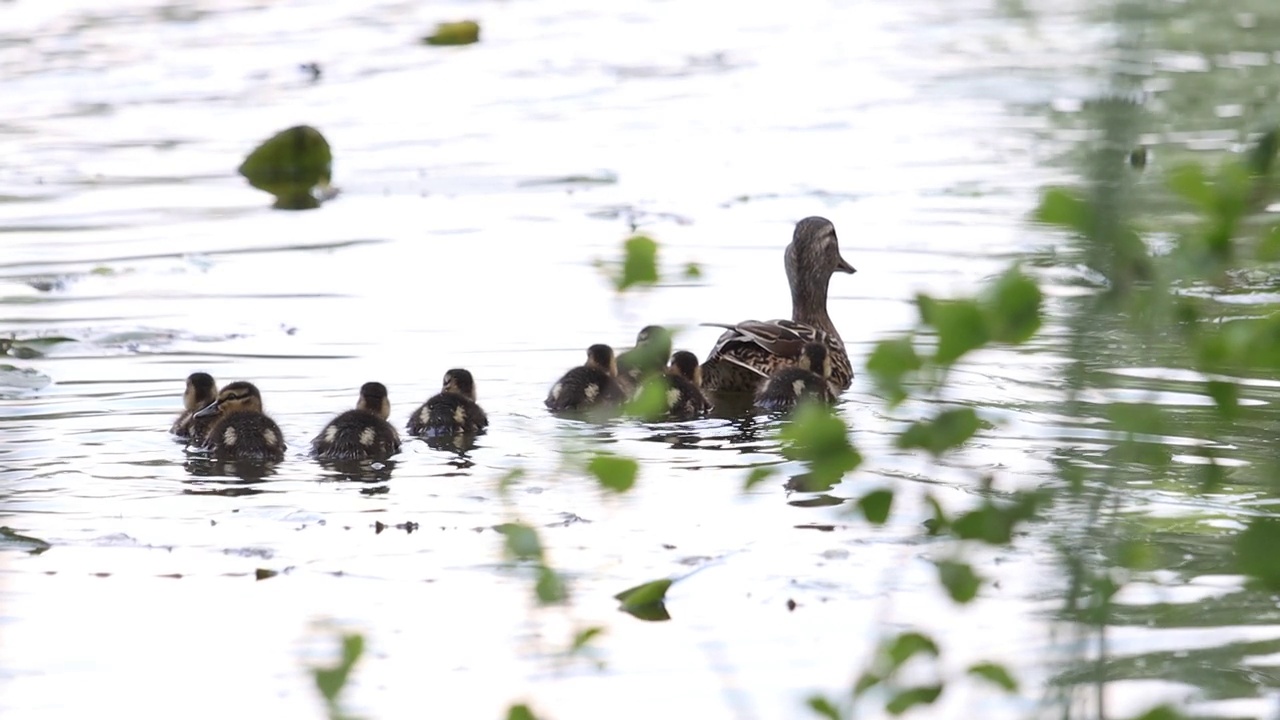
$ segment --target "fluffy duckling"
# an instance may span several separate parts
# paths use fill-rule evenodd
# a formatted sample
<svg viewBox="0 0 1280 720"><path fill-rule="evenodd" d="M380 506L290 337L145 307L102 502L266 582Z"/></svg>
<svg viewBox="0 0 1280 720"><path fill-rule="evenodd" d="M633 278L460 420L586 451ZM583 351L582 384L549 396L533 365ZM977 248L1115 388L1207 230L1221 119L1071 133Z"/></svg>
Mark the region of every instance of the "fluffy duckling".
<svg viewBox="0 0 1280 720"><path fill-rule="evenodd" d="M198 442L203 441L215 418L211 417L195 418L196 413L216 401L218 390L213 377L205 372L195 372L188 376L183 397L184 410L172 424L170 432L180 438L189 438Z"/></svg>
<svg viewBox="0 0 1280 720"><path fill-rule="evenodd" d="M754 403L756 407L771 411L789 411L802 401L808 399L832 405L838 397L831 383L832 362L825 343L810 342L804 345L796 365L782 368L774 373L756 394Z"/></svg>
<svg viewBox="0 0 1280 720"><path fill-rule="evenodd" d="M361 387L355 409L343 412L331 421L312 441L311 454L319 460L349 460L384 459L400 451L400 439L396 430L387 421L390 411L387 389L382 383L368 382Z"/></svg>
<svg viewBox="0 0 1280 720"><path fill-rule="evenodd" d="M251 382L237 381L227 385L218 394L216 401L194 414L195 418L213 418L214 422L205 439L204 448L220 459L274 461L282 460L286 446L279 426L270 418L264 414L260 392Z"/></svg>
<svg viewBox="0 0 1280 720"><path fill-rule="evenodd" d="M444 376L441 392L431 397L410 416L406 429L413 435L425 437L444 437L458 435L473 435L483 432L488 424L487 415L477 403L475 385L472 374L467 369L455 368L447 371Z"/></svg>
<svg viewBox="0 0 1280 720"><path fill-rule="evenodd" d="M662 375L672 354L672 336L670 331L662 326L650 325L641 329L637 336L635 347L617 356L617 380L619 384L628 395L633 393L642 383L647 376Z"/></svg>
<svg viewBox="0 0 1280 720"><path fill-rule="evenodd" d="M553 385L544 403L551 411L580 410L598 406L620 405L626 397L617 380L617 364L612 347L602 344L596 344L589 347L587 352L588 358L584 365L570 369Z"/></svg>
<svg viewBox="0 0 1280 720"><path fill-rule="evenodd" d="M834 225L827 219L815 216L803 219L796 225L791 242L785 250L784 265L792 295L792 318L767 321L750 320L733 325L702 323L727 328L716 343L703 366L705 389L715 392L747 392L755 390L762 376L770 376L784 368L798 364L802 346L810 342L824 344L832 363L831 384L842 390L851 386L853 374L851 362L843 342L828 313L827 304L829 283L835 272L853 274L856 270L841 255Z"/></svg>
<svg viewBox="0 0 1280 720"><path fill-rule="evenodd" d="M666 379L668 384L667 401L669 416L675 419L689 419L699 417L710 411L711 406L701 389L701 366L697 357L689 351L677 351L672 357L666 372Z"/></svg>

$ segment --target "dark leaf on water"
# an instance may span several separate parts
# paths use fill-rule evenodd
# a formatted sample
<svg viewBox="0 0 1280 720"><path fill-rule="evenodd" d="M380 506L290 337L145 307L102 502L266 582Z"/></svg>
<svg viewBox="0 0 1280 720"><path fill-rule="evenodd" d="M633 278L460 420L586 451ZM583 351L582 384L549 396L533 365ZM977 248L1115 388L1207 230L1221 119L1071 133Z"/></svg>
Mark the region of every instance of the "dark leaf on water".
<svg viewBox="0 0 1280 720"><path fill-rule="evenodd" d="M602 487L617 492L625 492L634 486L638 472L638 463L633 459L604 454L599 454L590 461L587 466L588 471L596 478Z"/></svg>
<svg viewBox="0 0 1280 720"><path fill-rule="evenodd" d="M277 207L284 209L308 209L319 205L314 191L328 187L331 178L332 154L328 142L316 128L303 125L283 130L262 143L243 161L238 170L254 187L277 196Z"/></svg>
<svg viewBox="0 0 1280 720"><path fill-rule="evenodd" d="M471 44L479 41L480 28L477 22L469 20L440 23L436 26L434 33L423 38L423 44L437 46L450 46Z"/></svg>

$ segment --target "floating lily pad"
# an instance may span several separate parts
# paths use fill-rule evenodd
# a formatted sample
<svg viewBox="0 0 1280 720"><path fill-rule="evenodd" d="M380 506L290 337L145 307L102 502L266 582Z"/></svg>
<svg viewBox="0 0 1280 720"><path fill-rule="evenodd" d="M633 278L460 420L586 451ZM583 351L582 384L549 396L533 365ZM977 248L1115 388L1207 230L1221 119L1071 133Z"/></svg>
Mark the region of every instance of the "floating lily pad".
<svg viewBox="0 0 1280 720"><path fill-rule="evenodd" d="M12 365L0 364L0 389L6 388L28 390L42 388L50 382L49 377L32 368L20 368Z"/></svg>
<svg viewBox="0 0 1280 720"><path fill-rule="evenodd" d="M328 142L318 130L310 126L300 125L283 130L261 144L243 161L238 170L254 187L273 194L277 200L274 207L278 209L311 209L319 206L320 200L331 195L329 185L331 178L332 156Z"/></svg>
<svg viewBox="0 0 1280 720"><path fill-rule="evenodd" d="M650 621L662 621L669 620L670 616L665 607L665 594L674 582L668 578L652 581L627 589L613 596L621 602L621 610L639 619Z"/></svg>
<svg viewBox="0 0 1280 720"><path fill-rule="evenodd" d="M470 20L441 23L437 24L434 34L424 37L422 41L426 45L441 46L464 45L478 42L480 29L477 22Z"/></svg>
<svg viewBox="0 0 1280 720"><path fill-rule="evenodd" d="M0 526L0 548L7 549L13 549L27 552L31 554L40 554L52 547L51 543L32 537L21 535L6 526Z"/></svg>

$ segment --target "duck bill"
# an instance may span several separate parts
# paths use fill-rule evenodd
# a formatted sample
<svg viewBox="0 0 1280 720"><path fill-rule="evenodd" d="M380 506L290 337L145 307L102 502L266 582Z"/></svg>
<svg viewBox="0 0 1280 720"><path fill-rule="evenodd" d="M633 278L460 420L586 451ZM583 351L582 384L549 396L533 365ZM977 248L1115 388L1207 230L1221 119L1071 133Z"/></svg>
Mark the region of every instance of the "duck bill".
<svg viewBox="0 0 1280 720"><path fill-rule="evenodd" d="M835 269L845 273L852 274L856 272L856 270L848 261L841 257Z"/></svg>
<svg viewBox="0 0 1280 720"><path fill-rule="evenodd" d="M213 416L219 412L220 402L215 402L198 411L192 415L192 418L200 418Z"/></svg>

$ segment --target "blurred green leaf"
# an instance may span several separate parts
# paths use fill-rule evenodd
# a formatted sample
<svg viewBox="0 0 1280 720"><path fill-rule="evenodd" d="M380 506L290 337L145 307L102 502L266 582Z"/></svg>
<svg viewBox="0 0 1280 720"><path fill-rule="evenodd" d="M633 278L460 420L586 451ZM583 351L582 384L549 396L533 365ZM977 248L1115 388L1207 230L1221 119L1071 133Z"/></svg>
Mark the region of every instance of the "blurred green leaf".
<svg viewBox="0 0 1280 720"><path fill-rule="evenodd" d="M605 454L598 454L587 464L587 469L598 481L602 487L617 492L626 492L634 486L638 473L638 464L634 459Z"/></svg>
<svg viewBox="0 0 1280 720"><path fill-rule="evenodd" d="M943 689L942 685L924 686L909 688L899 691L892 696L885 705L886 711L893 715L900 715L916 706L933 704L940 695Z"/></svg>
<svg viewBox="0 0 1280 720"><path fill-rule="evenodd" d="M876 525L881 525L887 520L894 495L894 491L887 489L872 490L857 500L857 506L869 522Z"/></svg>
<svg viewBox="0 0 1280 720"><path fill-rule="evenodd" d="M958 300L937 300L923 296L916 296L922 321L934 328L938 339L934 360L938 365L948 366L954 363L967 353L985 345L990 337L985 314L976 301L970 299Z"/></svg>
<svg viewBox="0 0 1280 720"><path fill-rule="evenodd" d="M903 377L920 369L921 363L910 336L896 339L881 340L876 346L867 361L866 367L878 390L884 394L889 408L899 404L909 396L903 384Z"/></svg>
<svg viewBox="0 0 1280 720"><path fill-rule="evenodd" d="M872 672L863 672L855 683L853 690L853 694L855 698L860 697L868 691L883 682L884 678L877 674Z"/></svg>
<svg viewBox="0 0 1280 720"><path fill-rule="evenodd" d="M1161 705L1146 712L1141 715L1134 718L1134 720L1188 720L1188 716L1184 715L1169 705Z"/></svg>
<svg viewBox="0 0 1280 720"><path fill-rule="evenodd" d="M538 569L535 592L540 604L547 605L562 603L568 598L568 591L561 576L553 569L542 564Z"/></svg>
<svg viewBox="0 0 1280 720"><path fill-rule="evenodd" d="M644 583L625 590L615 595L614 598L620 601L624 607L646 605L664 601L666 593L673 583L671 579L665 578Z"/></svg>
<svg viewBox="0 0 1280 720"><path fill-rule="evenodd" d="M686 264L683 274L686 279L700 279L703 275L703 271L698 263L690 262Z"/></svg>
<svg viewBox="0 0 1280 720"><path fill-rule="evenodd" d="M987 311L987 318L991 336L996 341L1017 344L1025 342L1037 332L1041 324L1041 305L1043 298L1040 288L1034 280L1022 273L1019 268L1013 267L1004 273L987 293L984 305Z"/></svg>
<svg viewBox="0 0 1280 720"><path fill-rule="evenodd" d="M648 237L637 235L626 240L624 244L624 257L621 275L615 279L615 286L618 291L624 291L636 285L652 285L658 281L658 265L657 261L658 243Z"/></svg>
<svg viewBox="0 0 1280 720"><path fill-rule="evenodd" d="M886 658L890 672L894 672L909 660L919 654L937 657L940 651L936 643L931 637L915 631L908 631L900 634L891 640L885 649Z"/></svg>
<svg viewBox="0 0 1280 720"><path fill-rule="evenodd" d="M816 714L821 717L831 720L841 720L841 716L835 705L828 698L818 695L814 695L807 698L807 705Z"/></svg>
<svg viewBox="0 0 1280 720"><path fill-rule="evenodd" d="M526 704L518 704L510 707L505 720L538 720L536 716Z"/></svg>
<svg viewBox="0 0 1280 720"><path fill-rule="evenodd" d="M476 43L479 39L480 28L477 22L469 20L462 21L438 23L433 34L422 38L424 44L436 46L452 46Z"/></svg>
<svg viewBox="0 0 1280 720"><path fill-rule="evenodd" d="M989 662L981 662L970 666L967 670L969 674L983 679L1010 693L1016 692L1018 687L1017 682L1003 665Z"/></svg>
<svg viewBox="0 0 1280 720"><path fill-rule="evenodd" d="M1237 565L1240 572L1258 580L1270 591L1280 590L1280 552L1276 552L1280 545L1280 519L1272 518L1254 518L1249 523L1246 529L1237 535L1235 543Z"/></svg>
<svg viewBox="0 0 1280 720"><path fill-rule="evenodd" d="M809 466L812 482L818 487L830 487L862 462L862 458L848 438L848 429L844 422L827 407L816 403L802 403L792 415L791 422L783 427L779 434L783 443L782 454L789 459L805 461Z"/></svg>
<svg viewBox="0 0 1280 720"><path fill-rule="evenodd" d="M957 603L966 604L974 599L981 584L980 578L967 563L948 561L942 561L937 563L940 581L947 590L952 599Z"/></svg>
<svg viewBox="0 0 1280 720"><path fill-rule="evenodd" d="M974 435L981 425L973 408L964 407L943 411L931 420L915 422L897 437L897 447L904 449L924 449L936 457L941 455L950 449L960 446Z"/></svg>
<svg viewBox="0 0 1280 720"><path fill-rule="evenodd" d="M1086 202L1078 197L1071 191L1061 188L1052 188L1044 192L1039 205L1033 215L1033 219L1038 222L1072 230L1080 234L1088 234L1092 221L1092 211Z"/></svg>
<svg viewBox="0 0 1280 720"><path fill-rule="evenodd" d="M1215 204L1215 193L1209 183L1202 166L1195 162L1181 164L1171 169L1169 173L1167 182L1169 187L1175 194L1205 210L1212 211Z"/></svg>
<svg viewBox="0 0 1280 720"><path fill-rule="evenodd" d="M1239 406L1239 385L1233 382L1212 380L1206 383L1206 391L1214 401L1220 417L1225 420L1234 420L1238 414Z"/></svg>
<svg viewBox="0 0 1280 720"><path fill-rule="evenodd" d="M572 653L576 653L587 647L594 639L604 633L604 628L596 626L592 626L580 631L575 634L570 651Z"/></svg>
<svg viewBox="0 0 1280 720"><path fill-rule="evenodd" d="M1013 494L1012 501L997 505L986 499L979 507L962 514L952 520L951 529L956 536L965 540L976 540L995 545L1002 545L1010 542L1014 529L1019 523L1033 518L1036 510L1041 501L1040 493L1021 492Z"/></svg>
<svg viewBox="0 0 1280 720"><path fill-rule="evenodd" d="M632 399L626 403L624 410L625 414L643 419L650 422L661 420L667 416L669 410L668 397L669 386L665 377L661 375L655 375L646 379Z"/></svg>
<svg viewBox="0 0 1280 720"><path fill-rule="evenodd" d="M748 490L776 474L777 470L776 466L761 466L752 468L745 482L744 490Z"/></svg>
<svg viewBox="0 0 1280 720"><path fill-rule="evenodd" d="M277 199L276 207L284 209L307 209L318 207L319 203L313 193L316 188L328 187L331 177L332 155L329 144L320 131L310 126L300 125L283 130L266 140L250 153L239 167L238 172L247 179L252 186L275 195Z"/></svg>
<svg viewBox="0 0 1280 720"><path fill-rule="evenodd" d="M1280 259L1280 223L1271 227L1262 233L1258 241L1256 252L1256 257L1259 261L1266 262L1274 262Z"/></svg>
<svg viewBox="0 0 1280 720"><path fill-rule="evenodd" d="M337 706L338 698L349 678L350 673L364 652L364 639L362 635L352 633L343 635L341 639L341 653L337 664L328 668L317 667L312 670L315 683L328 705L332 708Z"/></svg>
<svg viewBox="0 0 1280 720"><path fill-rule="evenodd" d="M505 523L494 527L505 536L505 549L508 557L517 560L541 560L543 556L543 550L537 531L530 526L520 523Z"/></svg>

